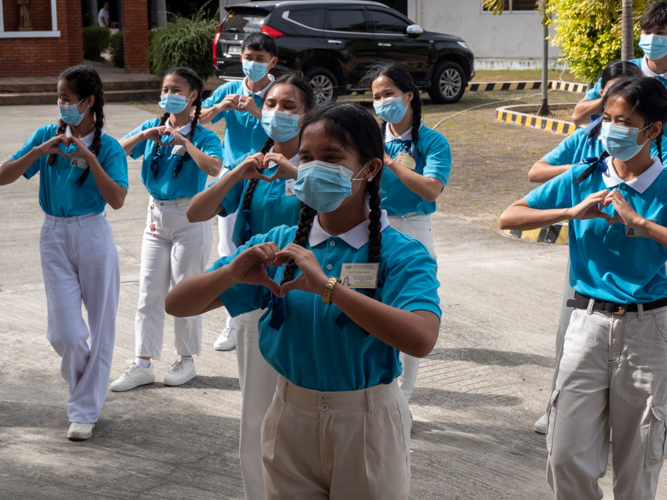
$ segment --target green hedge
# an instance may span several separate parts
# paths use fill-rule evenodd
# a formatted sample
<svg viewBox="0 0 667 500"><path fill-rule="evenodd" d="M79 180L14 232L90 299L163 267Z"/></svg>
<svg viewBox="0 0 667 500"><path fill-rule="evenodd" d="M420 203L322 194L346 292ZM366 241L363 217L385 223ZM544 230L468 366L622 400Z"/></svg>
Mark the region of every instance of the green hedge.
<svg viewBox="0 0 667 500"><path fill-rule="evenodd" d="M212 42L219 24L219 18L217 12L210 18L203 7L191 18L184 18L176 15L173 22L169 22L167 26L157 31L150 39L150 45L149 54L152 73L160 77L169 69L176 66L184 66L195 70L204 81L214 74L212 59Z"/></svg>
<svg viewBox="0 0 667 500"><path fill-rule="evenodd" d="M111 55L113 66L120 68L124 68L124 40L123 33L124 32L120 31L115 34L111 36L109 50Z"/></svg>
<svg viewBox="0 0 667 500"><path fill-rule="evenodd" d="M84 58L90 60L97 61L101 58L101 53L109 47L111 34L109 29L104 27L91 26L83 28L83 38Z"/></svg>

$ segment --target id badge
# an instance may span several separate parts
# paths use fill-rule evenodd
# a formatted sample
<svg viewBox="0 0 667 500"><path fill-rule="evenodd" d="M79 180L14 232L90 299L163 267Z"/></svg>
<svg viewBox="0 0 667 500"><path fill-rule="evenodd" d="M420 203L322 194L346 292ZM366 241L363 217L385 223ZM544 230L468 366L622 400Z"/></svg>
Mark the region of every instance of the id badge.
<svg viewBox="0 0 667 500"><path fill-rule="evenodd" d="M70 162L71 166L84 169L88 168L88 165L84 158L73 157Z"/></svg>
<svg viewBox="0 0 667 500"><path fill-rule="evenodd" d="M404 152L399 152L397 156L396 161L403 166L411 170L415 170L416 166L416 162L412 155Z"/></svg>
<svg viewBox="0 0 667 500"><path fill-rule="evenodd" d="M375 289L377 286L377 281L379 269L379 263L344 263L342 266L340 279L343 286L356 289Z"/></svg>
<svg viewBox="0 0 667 500"><path fill-rule="evenodd" d="M626 225L625 236L625 237L630 238L649 238L649 236L645 233L644 232L637 228L627 227ZM650 222L657 223L657 219L653 220L648 219Z"/></svg>
<svg viewBox="0 0 667 500"><path fill-rule="evenodd" d="M293 189L293 185L295 181L294 179L287 179L285 182L285 196L288 197L295 196L295 193Z"/></svg>
<svg viewBox="0 0 667 500"><path fill-rule="evenodd" d="M173 147L172 152L173 155L182 156L187 152L187 150L185 146L181 145L177 145Z"/></svg>

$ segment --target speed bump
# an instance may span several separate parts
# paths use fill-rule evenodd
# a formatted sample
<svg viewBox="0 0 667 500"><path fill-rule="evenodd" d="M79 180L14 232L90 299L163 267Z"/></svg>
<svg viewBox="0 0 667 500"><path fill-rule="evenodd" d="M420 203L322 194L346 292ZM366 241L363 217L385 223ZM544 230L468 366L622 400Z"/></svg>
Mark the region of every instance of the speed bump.
<svg viewBox="0 0 667 500"><path fill-rule="evenodd" d="M529 127L547 130L560 134L569 135L575 131L577 127L574 123L519 112L512 110L513 106L507 106L496 109L496 117L497 121L516 124Z"/></svg>
<svg viewBox="0 0 667 500"><path fill-rule="evenodd" d="M517 81L513 82L492 82L468 83L467 90L473 92L505 91L518 90L537 90L541 89L541 81ZM556 81L548 81L548 89L566 92L579 93L586 93L588 85L583 83L579 83Z"/></svg>
<svg viewBox="0 0 667 500"><path fill-rule="evenodd" d="M565 222L555 224L537 229L525 231L513 230L505 230L504 232L509 236L514 238L543 243L562 245L568 244L568 224L566 220Z"/></svg>

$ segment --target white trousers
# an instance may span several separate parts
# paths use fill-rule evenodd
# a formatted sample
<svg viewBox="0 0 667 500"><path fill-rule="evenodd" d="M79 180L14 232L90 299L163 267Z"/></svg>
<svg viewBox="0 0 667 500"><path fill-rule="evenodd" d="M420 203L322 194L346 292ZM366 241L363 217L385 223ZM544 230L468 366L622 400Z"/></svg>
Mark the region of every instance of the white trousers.
<svg viewBox="0 0 667 500"><path fill-rule="evenodd" d="M232 235L237 215L236 212L225 217L217 217L218 230L219 234L218 251L219 257L225 257L231 255L236 251L236 247L232 241ZM233 329L235 328L235 319L228 314L225 309L226 315L226 327ZM219 179L229 170L223 167L218 178Z"/></svg>
<svg viewBox="0 0 667 500"><path fill-rule="evenodd" d="M613 491L615 500L647 500L655 498L659 473L663 463L667 442L667 306L659 309L617 316L610 313L575 309L566 333L556 386L550 401L547 441L548 454L547 479L558 500L598 500L604 497L597 480L605 475L608 460L610 427L613 434L612 449L614 478Z"/></svg>
<svg viewBox="0 0 667 500"><path fill-rule="evenodd" d="M556 341L556 365L552 379L552 393L555 388L558 375L559 367L563 352L564 337L570 322L571 315L573 311L573 308L567 306L567 300L574 299L575 293L569 282L570 264L570 260L568 256L565 280L558 327Z"/></svg>
<svg viewBox="0 0 667 500"><path fill-rule="evenodd" d="M239 380L242 393L242 408L240 430L240 444L239 449L242 477L247 500L265 500L262 466L261 431L262 423L275 393L278 374L263 357L259 349L258 340L258 321L266 311L258 310L236 317L236 324L237 344L236 351L238 364Z"/></svg>
<svg viewBox="0 0 667 500"><path fill-rule="evenodd" d="M41 262L47 299L48 317L47 337L54 349L62 359L61 374L69 386L69 397L66 404L70 422L87 423L97 422L105 399L110 376L114 345L116 317L119 299L120 278L118 254L111 229L104 214L90 214L76 217L63 218L46 215L40 235ZM82 316L82 302L86 309L88 318L88 327Z"/></svg>
<svg viewBox="0 0 667 500"><path fill-rule="evenodd" d="M396 381L360 390L333 392L320 392L299 387L278 376L278 383L273 401L266 415L262 428L262 446L266 494L267 500L299 499L305 500L408 500L410 484L410 417L407 403Z"/></svg>
<svg viewBox="0 0 667 500"><path fill-rule="evenodd" d="M184 278L205 271L211 252L212 236L210 222L190 223L186 216L189 199L183 198L177 200L161 201L151 199L149 203L146 229L143 238L141 258L139 303L135 321L136 355L160 360L162 351L165 319L165 298L171 285L175 285ZM202 335L202 315L185 318L174 318L175 351L178 356L200 355Z"/></svg>
<svg viewBox="0 0 667 500"><path fill-rule="evenodd" d="M430 216L413 213L400 216L388 216L388 220L391 227L418 240L425 245L432 257L437 260L435 252ZM401 352L400 358L403 368L402 374L398 377L398 383L407 401L409 401L415 385L419 367L420 359Z"/></svg>

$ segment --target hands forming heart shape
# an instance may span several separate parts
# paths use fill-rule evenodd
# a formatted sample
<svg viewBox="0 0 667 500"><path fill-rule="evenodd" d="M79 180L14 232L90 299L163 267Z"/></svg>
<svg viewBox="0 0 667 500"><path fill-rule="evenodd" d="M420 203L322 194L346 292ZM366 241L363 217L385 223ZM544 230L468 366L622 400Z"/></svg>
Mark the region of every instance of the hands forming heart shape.
<svg viewBox="0 0 667 500"><path fill-rule="evenodd" d="M234 169L235 173L240 176L240 180L258 179L269 183L280 178L293 179L297 178L298 169L286 158L282 154L271 152L265 155L262 153L257 153L249 156ZM267 168L270 162L276 163L279 167L270 178L261 172Z"/></svg>
<svg viewBox="0 0 667 500"><path fill-rule="evenodd" d="M617 188L610 191L605 189L590 195L580 203L570 209L570 215L571 219L585 220L588 219L601 218L606 220L610 226L616 223L620 223L630 227L635 227L641 223L642 217L632 208L623 195ZM611 216L602 210L611 205L615 210L616 214Z"/></svg>
<svg viewBox="0 0 667 500"><path fill-rule="evenodd" d="M70 159L73 157L78 157L86 159L92 154L91 152L80 139L73 136L66 137L64 134L60 134L53 137L40 146L43 155L57 154L66 159ZM76 146L74 150L67 153L63 152L60 148L61 144L68 150L72 145Z"/></svg>
<svg viewBox="0 0 667 500"><path fill-rule="evenodd" d="M327 275L323 272L319 263L312 252L298 245L291 243L281 250L275 243L269 242L253 246L242 252L229 264L231 275L237 282L242 283L265 286L278 297L284 297L288 291L299 290L321 295L328 281ZM281 286L269 276L267 268L281 266L287 263L293 258L301 273L298 277L286 283Z"/></svg>

